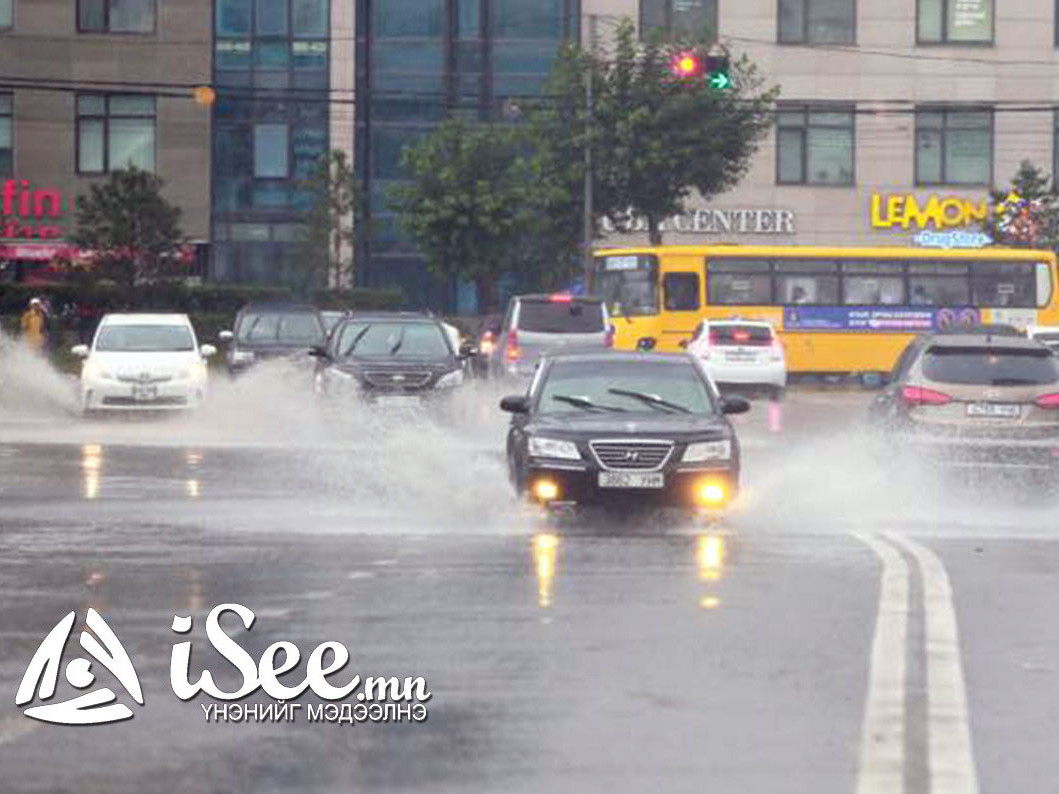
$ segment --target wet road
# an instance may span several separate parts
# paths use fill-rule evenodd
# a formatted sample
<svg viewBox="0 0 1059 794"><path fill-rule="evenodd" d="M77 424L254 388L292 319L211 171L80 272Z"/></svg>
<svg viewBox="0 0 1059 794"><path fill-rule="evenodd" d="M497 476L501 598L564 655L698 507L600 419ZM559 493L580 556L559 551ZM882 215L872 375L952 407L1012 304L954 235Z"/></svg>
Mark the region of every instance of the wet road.
<svg viewBox="0 0 1059 794"><path fill-rule="evenodd" d="M855 428L865 395L805 392L791 396L780 433L770 432L762 409L740 419L746 461L744 501L721 523L574 527L550 525L512 504L495 451L504 428L483 396L448 425L336 423L274 406L180 421L83 423L61 412L24 413L0 418L0 788L5 792L540 792L985 792L1054 790L1059 768L1052 746L1059 735L1059 633L1050 617L1059 603L1056 507L1030 497L984 491L938 494L930 482L879 469ZM247 605L258 615L253 629L238 639L257 658L269 643L288 639L307 652L327 639L349 647L352 670L365 675L424 676L433 695L424 724L207 723L197 703L177 700L168 684L173 615L193 616L194 664L224 676L201 631L210 608L226 601ZM13 696L37 645L66 611L103 614L133 660L146 696L131 722L87 728L51 727L23 717Z"/></svg>

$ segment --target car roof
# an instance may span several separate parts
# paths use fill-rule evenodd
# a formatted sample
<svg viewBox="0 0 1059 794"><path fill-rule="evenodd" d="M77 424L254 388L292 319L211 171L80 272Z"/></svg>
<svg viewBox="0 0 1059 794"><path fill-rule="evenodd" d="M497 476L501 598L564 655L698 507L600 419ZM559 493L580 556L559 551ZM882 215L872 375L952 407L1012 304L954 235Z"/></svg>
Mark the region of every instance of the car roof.
<svg viewBox="0 0 1059 794"><path fill-rule="evenodd" d="M375 310L377 311L359 312L354 312L350 314L348 319L352 321L371 319L382 320L380 319L420 321L436 323L438 322L437 318L429 314L421 312L405 311L391 311Z"/></svg>
<svg viewBox="0 0 1059 794"><path fill-rule="evenodd" d="M954 334L935 337L930 340L932 347L959 348L979 349L985 347L1000 350L1040 349L1042 345L1035 340L1019 336L1013 336L982 334Z"/></svg>
<svg viewBox="0 0 1059 794"><path fill-rule="evenodd" d="M188 315L181 313L114 313L105 315L101 322L108 325L180 325L191 324Z"/></svg>
<svg viewBox="0 0 1059 794"><path fill-rule="evenodd" d="M249 312L257 312L261 313L270 312L305 312L318 314L319 310L315 306L308 304L302 304L291 302L273 301L249 302L240 309L240 313Z"/></svg>
<svg viewBox="0 0 1059 794"><path fill-rule="evenodd" d="M512 296L512 300L525 301L536 301L552 303L566 303L568 297L570 302L579 302L602 303L602 298L595 296L574 295L566 293L559 292L557 293L533 293L516 295ZM552 300L557 296L564 296L560 299Z"/></svg>
<svg viewBox="0 0 1059 794"><path fill-rule="evenodd" d="M586 349L551 352L546 352L543 357L551 361L572 362L587 364L595 363L618 362L644 363L650 365L683 363L694 364L694 359L687 353L669 353L607 350L601 351L597 348L591 351Z"/></svg>

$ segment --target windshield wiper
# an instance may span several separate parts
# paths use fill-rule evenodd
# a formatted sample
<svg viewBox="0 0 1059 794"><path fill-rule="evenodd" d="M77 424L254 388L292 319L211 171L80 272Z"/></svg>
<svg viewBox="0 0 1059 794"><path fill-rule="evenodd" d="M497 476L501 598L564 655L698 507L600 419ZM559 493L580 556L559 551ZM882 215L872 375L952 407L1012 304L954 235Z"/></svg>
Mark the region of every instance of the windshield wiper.
<svg viewBox="0 0 1059 794"><path fill-rule="evenodd" d="M622 389L610 388L607 392L615 395L624 396L636 399L649 405L655 407L681 413L691 413L691 410L685 406L675 403L666 400L657 395L641 392Z"/></svg>
<svg viewBox="0 0 1059 794"><path fill-rule="evenodd" d="M371 325L367 325L360 331L356 335L351 342L349 346L343 353L343 357L352 355L353 352L357 345L372 327Z"/></svg>
<svg viewBox="0 0 1059 794"><path fill-rule="evenodd" d="M390 349L389 354L391 356L395 355L399 351L403 344L404 336L405 334L404 329L402 329L398 339L394 346Z"/></svg>
<svg viewBox="0 0 1059 794"><path fill-rule="evenodd" d="M570 395L552 395L551 399L562 402L587 410L595 410L615 412L625 412L625 409L615 406L611 406L598 404L585 397Z"/></svg>

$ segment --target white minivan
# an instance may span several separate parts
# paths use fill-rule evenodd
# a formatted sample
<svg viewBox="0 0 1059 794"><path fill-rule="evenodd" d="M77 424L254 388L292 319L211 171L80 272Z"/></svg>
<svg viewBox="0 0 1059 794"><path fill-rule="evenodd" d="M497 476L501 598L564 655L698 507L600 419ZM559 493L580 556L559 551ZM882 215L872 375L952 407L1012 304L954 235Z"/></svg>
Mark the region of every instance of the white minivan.
<svg viewBox="0 0 1059 794"><path fill-rule="evenodd" d="M108 314L102 318L91 345L77 345L71 351L84 360L81 375L81 407L85 414L96 411L175 410L197 407L205 400L208 380L207 359L217 353L212 345L198 345L193 327L186 314L131 314Z"/></svg>

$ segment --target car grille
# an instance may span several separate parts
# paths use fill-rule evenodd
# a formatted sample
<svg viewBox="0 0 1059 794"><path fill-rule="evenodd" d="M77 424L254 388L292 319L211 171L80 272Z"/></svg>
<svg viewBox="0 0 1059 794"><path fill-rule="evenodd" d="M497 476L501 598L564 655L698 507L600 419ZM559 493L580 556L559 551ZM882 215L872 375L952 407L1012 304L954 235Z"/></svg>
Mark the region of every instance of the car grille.
<svg viewBox="0 0 1059 794"><path fill-rule="evenodd" d="M148 374L142 374L140 375L118 375L117 380L125 383L148 384L154 384L168 382L173 380L172 376L152 376Z"/></svg>
<svg viewBox="0 0 1059 794"><path fill-rule="evenodd" d="M134 406L138 407L169 406L186 405L188 401L186 397L160 397L150 400L138 400L128 397L109 396L103 398L103 404L113 406Z"/></svg>
<svg viewBox="0 0 1059 794"><path fill-rule="evenodd" d="M661 468L671 455L674 445L673 441L608 441L598 440L589 442L590 448L601 466L606 469L615 470L656 470Z"/></svg>
<svg viewBox="0 0 1059 794"><path fill-rule="evenodd" d="M370 385L377 388L389 388L393 389L406 388L418 388L424 386L431 378L431 372L375 372L369 371L364 373L364 379Z"/></svg>

